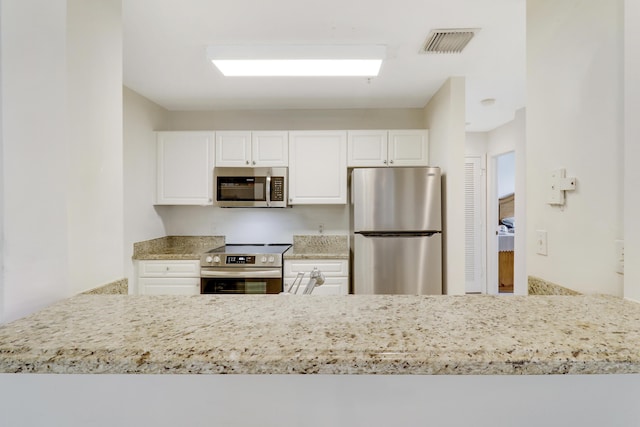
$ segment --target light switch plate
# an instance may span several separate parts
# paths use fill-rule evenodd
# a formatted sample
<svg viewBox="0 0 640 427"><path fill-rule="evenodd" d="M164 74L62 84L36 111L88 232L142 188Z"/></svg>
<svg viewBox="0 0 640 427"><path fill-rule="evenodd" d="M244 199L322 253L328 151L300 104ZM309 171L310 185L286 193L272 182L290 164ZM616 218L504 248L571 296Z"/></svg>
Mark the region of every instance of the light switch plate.
<svg viewBox="0 0 640 427"><path fill-rule="evenodd" d="M537 245L536 253L542 255L547 256L547 231L545 230L537 230L536 233L536 247Z"/></svg>

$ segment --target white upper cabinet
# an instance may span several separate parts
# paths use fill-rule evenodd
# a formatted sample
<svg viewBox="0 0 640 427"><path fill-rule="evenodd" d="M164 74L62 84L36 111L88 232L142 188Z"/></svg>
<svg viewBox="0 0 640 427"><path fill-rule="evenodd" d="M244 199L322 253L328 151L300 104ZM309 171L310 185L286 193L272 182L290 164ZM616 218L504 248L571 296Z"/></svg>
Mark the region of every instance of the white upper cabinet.
<svg viewBox="0 0 640 427"><path fill-rule="evenodd" d="M389 133L388 153L390 166L428 166L428 130L424 129L422 130L390 130Z"/></svg>
<svg viewBox="0 0 640 427"><path fill-rule="evenodd" d="M289 163L289 154L288 143L289 133L286 131L254 131L252 134L252 164L258 167L286 167Z"/></svg>
<svg viewBox="0 0 640 427"><path fill-rule="evenodd" d="M347 186L347 131L295 131L289 133L289 156L290 160L289 173L289 204L346 204Z"/></svg>
<svg viewBox="0 0 640 427"><path fill-rule="evenodd" d="M216 134L216 142L215 144L216 150L215 166L246 167L251 165L251 131L218 131Z"/></svg>
<svg viewBox="0 0 640 427"><path fill-rule="evenodd" d="M356 130L354 131L348 131L348 167L363 167L388 166L388 132L385 130Z"/></svg>
<svg viewBox="0 0 640 427"><path fill-rule="evenodd" d="M288 132L284 131L220 131L216 133L216 160L215 165L221 167L279 167L288 166Z"/></svg>
<svg viewBox="0 0 640 427"><path fill-rule="evenodd" d="M428 166L428 131L423 129L416 130L357 130L348 132L348 167L375 167L398 166Z"/></svg>
<svg viewBox="0 0 640 427"><path fill-rule="evenodd" d="M157 132L157 188L156 205L211 205L213 201L213 194L214 132L198 132L187 131L183 132Z"/></svg>

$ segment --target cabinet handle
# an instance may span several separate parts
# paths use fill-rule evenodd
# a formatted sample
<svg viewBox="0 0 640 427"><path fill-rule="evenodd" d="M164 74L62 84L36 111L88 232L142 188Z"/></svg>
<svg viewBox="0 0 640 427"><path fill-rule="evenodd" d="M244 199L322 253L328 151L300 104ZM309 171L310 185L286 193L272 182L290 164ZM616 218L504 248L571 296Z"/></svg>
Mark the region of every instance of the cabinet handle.
<svg viewBox="0 0 640 427"><path fill-rule="evenodd" d="M252 164L255 165L256 163L256 161L253 161Z"/></svg>
<svg viewBox="0 0 640 427"><path fill-rule="evenodd" d="M387 160L383 160L383 163L386 164L387 164Z"/></svg>
<svg viewBox="0 0 640 427"><path fill-rule="evenodd" d="M392 160L391 159L389 163L392 164L395 162Z"/></svg>
<svg viewBox="0 0 640 427"><path fill-rule="evenodd" d="M248 165L251 163L247 160L246 163Z"/></svg>

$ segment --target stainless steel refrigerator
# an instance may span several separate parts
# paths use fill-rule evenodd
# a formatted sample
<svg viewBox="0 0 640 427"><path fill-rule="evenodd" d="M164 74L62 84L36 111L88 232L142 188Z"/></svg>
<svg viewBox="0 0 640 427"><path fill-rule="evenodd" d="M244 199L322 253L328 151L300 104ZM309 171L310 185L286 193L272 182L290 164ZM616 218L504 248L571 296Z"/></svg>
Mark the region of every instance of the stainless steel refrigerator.
<svg viewBox="0 0 640 427"><path fill-rule="evenodd" d="M391 168L353 168L351 182L352 259L353 289L354 294L393 294L442 295L442 233L441 210L441 171L438 167Z"/></svg>

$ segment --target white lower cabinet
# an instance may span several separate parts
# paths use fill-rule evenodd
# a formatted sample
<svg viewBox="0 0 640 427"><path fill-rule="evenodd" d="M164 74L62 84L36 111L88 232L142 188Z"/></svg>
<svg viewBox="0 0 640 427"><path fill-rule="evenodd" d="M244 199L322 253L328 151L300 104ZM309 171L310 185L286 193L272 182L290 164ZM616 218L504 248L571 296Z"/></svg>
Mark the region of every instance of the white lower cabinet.
<svg viewBox="0 0 640 427"><path fill-rule="evenodd" d="M137 293L141 295L196 295L200 293L200 264L199 260L164 260L160 261L150 260L144 260L142 261L137 261L136 271L137 287Z"/></svg>
<svg viewBox="0 0 640 427"><path fill-rule="evenodd" d="M200 278L139 278L138 282L139 294L142 295L196 295L200 293Z"/></svg>
<svg viewBox="0 0 640 427"><path fill-rule="evenodd" d="M288 289L295 279L299 272L305 272L300 291L302 290L310 278L310 274L315 267L325 276L325 282L320 286L316 286L312 295L348 295L349 289L348 260L340 259L284 259L284 290Z"/></svg>

